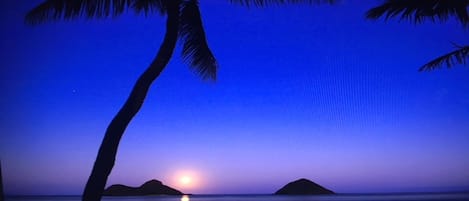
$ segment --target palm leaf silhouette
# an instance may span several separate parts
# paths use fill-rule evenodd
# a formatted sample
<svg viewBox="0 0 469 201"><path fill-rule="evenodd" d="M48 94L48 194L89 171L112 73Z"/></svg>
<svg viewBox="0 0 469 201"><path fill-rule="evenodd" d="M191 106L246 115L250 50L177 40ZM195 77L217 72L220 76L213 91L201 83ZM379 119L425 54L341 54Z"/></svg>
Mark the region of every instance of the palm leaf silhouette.
<svg viewBox="0 0 469 201"><path fill-rule="evenodd" d="M129 0L109 0L105 1L87 0L48 0L33 8L26 16L25 21L30 24L36 24L41 23L46 21L64 19L74 19L79 17L96 18L102 18L110 16L117 16L123 13L126 9L132 5L133 1Z"/></svg>
<svg viewBox="0 0 469 201"><path fill-rule="evenodd" d="M182 53L183 59L186 63L188 63L197 74L204 79L210 79L215 80L217 72L217 63L207 43L203 26L200 14L196 0L191 0L183 3L182 6L180 20L180 27L179 31L180 39L183 43Z"/></svg>
<svg viewBox="0 0 469 201"><path fill-rule="evenodd" d="M377 19L384 16L386 20L393 18L399 18L402 20L408 20L416 23L420 23L425 20L437 21L435 20L445 21L452 16L456 17L459 22L465 27L468 27L469 23L469 17L467 9L469 5L469 0L387 0L385 3L377 7L370 9L366 14L367 19Z"/></svg>
<svg viewBox="0 0 469 201"><path fill-rule="evenodd" d="M230 2L242 5L248 7L252 5L259 7L269 6L274 5L295 4L306 4L304 3L311 4L318 4L325 3L332 4L338 1L336 0L230 0Z"/></svg>
<svg viewBox="0 0 469 201"><path fill-rule="evenodd" d="M453 66L457 64L466 64L466 59L468 59L469 57L469 46L456 46L458 49L449 53L439 57L422 66L419 70L420 71L428 71L436 69L442 67L442 65L446 64L447 68L451 68Z"/></svg>
<svg viewBox="0 0 469 201"><path fill-rule="evenodd" d="M383 4L371 9L366 14L366 18L375 20L384 17L386 21L392 18L398 18L401 20L413 21L415 23L420 23L426 20L430 20L434 22L438 20L442 22L446 21L450 17L456 17L457 21L462 24L464 28L469 28L469 13L468 15L469 0L388 0ZM469 55L468 50L468 46L455 46L459 49L439 57L420 67L419 71L430 71L441 67L445 64L449 68L457 64L466 64L466 61Z"/></svg>
<svg viewBox="0 0 469 201"><path fill-rule="evenodd" d="M155 12L159 13L163 15L166 14L166 5L164 5L168 2L164 0L132 0L134 1L133 6L134 10L138 13L144 12L146 16L147 15L154 12Z"/></svg>
<svg viewBox="0 0 469 201"><path fill-rule="evenodd" d="M63 19L68 20L83 17L90 19L93 18L97 18L116 17L128 10L133 10L138 13L143 13L147 14L155 12L162 14L162 15L166 13L166 0L46 0L46 1L37 6L27 13L25 20L27 24L37 24L49 21L53 21Z"/></svg>

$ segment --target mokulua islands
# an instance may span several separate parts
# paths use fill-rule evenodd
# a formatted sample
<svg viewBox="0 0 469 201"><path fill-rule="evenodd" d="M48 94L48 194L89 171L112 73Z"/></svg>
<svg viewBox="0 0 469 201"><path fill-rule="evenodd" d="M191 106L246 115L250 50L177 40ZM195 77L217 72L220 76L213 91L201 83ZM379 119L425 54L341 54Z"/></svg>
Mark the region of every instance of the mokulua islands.
<svg viewBox="0 0 469 201"><path fill-rule="evenodd" d="M157 195L186 195L180 191L165 185L161 181L155 180L151 180L146 182L139 187L132 187L119 184L112 185L104 190L103 195L106 196L134 196ZM277 191L276 190L275 195L312 195L331 194L335 194L334 192L319 185L307 179L302 178L298 180L291 182L287 184Z"/></svg>
<svg viewBox="0 0 469 201"><path fill-rule="evenodd" d="M131 187L119 184L113 185L112 185L104 190L103 195L106 196L133 196L156 195L185 195L180 191L165 185L160 181L156 180L151 180L146 182L139 187Z"/></svg>
<svg viewBox="0 0 469 201"><path fill-rule="evenodd" d="M330 194L334 194L334 192L319 185L307 179L302 178L302 179L297 180L289 183L274 193L277 195L311 195Z"/></svg>

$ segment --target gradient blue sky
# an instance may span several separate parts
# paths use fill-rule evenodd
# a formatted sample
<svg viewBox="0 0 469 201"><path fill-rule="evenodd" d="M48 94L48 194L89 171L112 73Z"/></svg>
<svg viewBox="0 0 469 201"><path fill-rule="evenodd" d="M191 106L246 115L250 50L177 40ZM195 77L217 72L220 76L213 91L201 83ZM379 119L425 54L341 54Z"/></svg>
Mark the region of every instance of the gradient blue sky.
<svg viewBox="0 0 469 201"><path fill-rule="evenodd" d="M468 33L452 19L447 24L427 23L417 26L404 22L369 21L364 19L365 10L382 2L377 0L343 1L334 6L290 6L259 9L230 5L228 1L202 0L200 5L209 43L220 65L217 82L203 82L181 62L178 49L172 61L153 86L141 111L130 125L121 142L116 164L108 182L138 186L147 180L155 178L189 193L272 193L287 182L303 176L339 193L469 190L469 68L463 66L423 73L417 73L418 67L433 58L453 49L451 42L469 44ZM57 22L31 27L23 24L24 14L42 0L0 1L1 43L0 153L6 194L80 194L88 177L106 126L126 98L135 80L153 58L162 39L164 19L157 15L146 18L129 13L114 20ZM181 185L176 180L183 174L191 174L196 185L190 187Z"/></svg>

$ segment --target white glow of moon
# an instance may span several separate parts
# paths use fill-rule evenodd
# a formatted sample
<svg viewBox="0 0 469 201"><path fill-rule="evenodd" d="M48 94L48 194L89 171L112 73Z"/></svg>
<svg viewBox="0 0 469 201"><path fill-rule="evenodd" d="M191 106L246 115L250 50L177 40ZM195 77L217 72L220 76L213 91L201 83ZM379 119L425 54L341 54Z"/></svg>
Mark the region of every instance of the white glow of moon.
<svg viewBox="0 0 469 201"><path fill-rule="evenodd" d="M201 180L201 176L198 171L190 170L182 170L175 172L171 180L172 185L183 192L188 192L199 189L202 185Z"/></svg>
<svg viewBox="0 0 469 201"><path fill-rule="evenodd" d="M180 179L181 184L186 186L190 185L192 179L188 176L182 176Z"/></svg>

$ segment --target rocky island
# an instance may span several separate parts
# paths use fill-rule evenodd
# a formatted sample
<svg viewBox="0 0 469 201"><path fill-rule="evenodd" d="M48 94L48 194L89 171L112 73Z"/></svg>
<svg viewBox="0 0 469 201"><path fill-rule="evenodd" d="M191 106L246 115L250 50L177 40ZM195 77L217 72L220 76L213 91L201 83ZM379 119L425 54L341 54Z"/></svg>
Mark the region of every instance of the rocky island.
<svg viewBox="0 0 469 201"><path fill-rule="evenodd" d="M308 195L329 194L334 194L334 192L323 187L309 180L303 178L289 183L274 193L277 195Z"/></svg>
<svg viewBox="0 0 469 201"><path fill-rule="evenodd" d="M131 187L119 184L113 185L104 190L103 195L106 196L131 196L154 195L183 195L183 193L175 189L165 185L160 181L156 180L151 180L144 183L144 184L139 187Z"/></svg>

